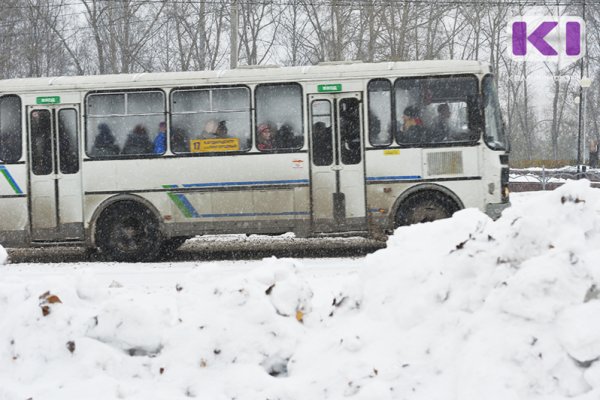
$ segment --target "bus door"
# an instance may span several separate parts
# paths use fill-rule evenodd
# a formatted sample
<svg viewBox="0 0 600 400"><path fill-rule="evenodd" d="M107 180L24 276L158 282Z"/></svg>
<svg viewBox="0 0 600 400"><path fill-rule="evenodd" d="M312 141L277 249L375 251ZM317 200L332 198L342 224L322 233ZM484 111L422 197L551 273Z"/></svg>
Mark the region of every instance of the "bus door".
<svg viewBox="0 0 600 400"><path fill-rule="evenodd" d="M309 95L310 123L311 189L311 202L313 230L317 232L336 232L366 229L365 171L364 164L362 111L361 92L349 92L347 93Z"/></svg>
<svg viewBox="0 0 600 400"><path fill-rule="evenodd" d="M59 106L28 106L29 148L29 169L30 195L29 199L31 234L32 241L78 241L84 239L80 150L79 137L79 105L61 105Z"/></svg>

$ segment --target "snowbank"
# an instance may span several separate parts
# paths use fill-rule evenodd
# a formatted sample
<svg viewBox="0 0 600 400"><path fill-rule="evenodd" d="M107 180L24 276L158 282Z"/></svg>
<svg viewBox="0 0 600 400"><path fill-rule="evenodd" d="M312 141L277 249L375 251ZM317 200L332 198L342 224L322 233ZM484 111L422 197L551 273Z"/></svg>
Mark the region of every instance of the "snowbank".
<svg viewBox="0 0 600 400"><path fill-rule="evenodd" d="M0 265L5 265L8 259L8 255L4 247L0 245Z"/></svg>
<svg viewBox="0 0 600 400"><path fill-rule="evenodd" d="M600 262L600 190L589 188L589 181L570 182L552 192L529 198L510 209L495 223L477 210L464 210L447 220L398 229L386 248L368 256L360 273L340 278L335 285L306 280L301 261L266 259L261 267L223 280L215 266L198 269L175 286L154 290L124 286L117 281L100 287L93 272L85 271L72 276L42 277L36 279L4 278L0 267L0 399L175 399L182 398L233 399L461 399L599 399L600 391Z"/></svg>

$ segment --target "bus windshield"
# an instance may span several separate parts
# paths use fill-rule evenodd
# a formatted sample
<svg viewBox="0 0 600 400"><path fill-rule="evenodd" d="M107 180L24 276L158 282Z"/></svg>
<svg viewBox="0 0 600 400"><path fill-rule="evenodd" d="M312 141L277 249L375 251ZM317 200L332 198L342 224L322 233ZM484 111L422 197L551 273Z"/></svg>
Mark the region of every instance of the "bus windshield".
<svg viewBox="0 0 600 400"><path fill-rule="evenodd" d="M489 75L483 79L483 95L484 103L485 129L484 140L489 147L494 150L508 150L508 145L505 134L498 99L496 86L494 82L493 76Z"/></svg>

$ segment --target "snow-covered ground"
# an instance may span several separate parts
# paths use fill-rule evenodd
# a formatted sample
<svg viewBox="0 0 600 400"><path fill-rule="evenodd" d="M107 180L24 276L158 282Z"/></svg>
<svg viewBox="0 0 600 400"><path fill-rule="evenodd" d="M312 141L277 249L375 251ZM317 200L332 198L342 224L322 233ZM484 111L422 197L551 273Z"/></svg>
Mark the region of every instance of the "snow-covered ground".
<svg viewBox="0 0 600 400"><path fill-rule="evenodd" d="M495 222L476 210L462 210L451 219L399 229L389 240L387 248L358 259L275 259L233 262L136 264L8 264L0 267L0 399L223 399L420 399L435 400L600 399L600 289L600 189L591 189L587 181L570 182L555 191L513 195L514 206Z"/></svg>

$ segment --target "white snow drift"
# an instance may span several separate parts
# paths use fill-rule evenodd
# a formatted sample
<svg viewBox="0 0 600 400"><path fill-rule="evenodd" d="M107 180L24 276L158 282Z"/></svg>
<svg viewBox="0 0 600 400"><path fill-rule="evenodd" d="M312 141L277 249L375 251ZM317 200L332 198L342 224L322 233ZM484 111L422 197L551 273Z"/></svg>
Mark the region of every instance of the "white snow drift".
<svg viewBox="0 0 600 400"><path fill-rule="evenodd" d="M599 399L600 391L600 190L590 188L588 181L578 181L516 204L495 222L476 210L464 210L447 220L398 229L386 248L367 257L358 273L350 273L331 280L307 279L301 260L266 259L259 268L224 278L215 265L195 270L175 286L151 289L120 284L100 285L93 271L47 276L2 276L11 266L0 267L0 399L205 399L425 399L430 400Z"/></svg>

